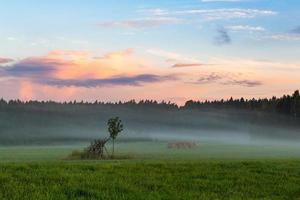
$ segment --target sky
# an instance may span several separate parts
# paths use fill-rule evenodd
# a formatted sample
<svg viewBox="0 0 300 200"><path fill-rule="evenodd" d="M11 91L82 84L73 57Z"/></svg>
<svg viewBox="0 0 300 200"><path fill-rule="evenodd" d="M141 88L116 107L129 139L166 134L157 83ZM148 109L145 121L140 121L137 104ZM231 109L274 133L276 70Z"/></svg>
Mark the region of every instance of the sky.
<svg viewBox="0 0 300 200"><path fill-rule="evenodd" d="M209 100L235 98L260 98L276 96L291 93L300 87L300 1L296 0L153 0L125 0L119 1L91 0L87 1L75 0L25 0L0 0L0 96L6 99L69 101L76 100L93 101L97 100L109 102L147 99L162 100L183 104L188 100Z"/></svg>

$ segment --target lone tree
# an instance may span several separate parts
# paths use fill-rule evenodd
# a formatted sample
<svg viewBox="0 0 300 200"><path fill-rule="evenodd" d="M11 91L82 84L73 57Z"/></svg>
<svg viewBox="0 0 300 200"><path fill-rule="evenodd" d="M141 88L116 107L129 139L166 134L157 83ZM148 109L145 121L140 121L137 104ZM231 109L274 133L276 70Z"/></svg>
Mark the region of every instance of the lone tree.
<svg viewBox="0 0 300 200"><path fill-rule="evenodd" d="M123 131L123 126L122 121L118 118L120 117L117 117L109 119L107 123L108 127L109 135L110 133L110 138L112 138L113 144L112 158L113 156L114 158L114 146L115 140L120 132Z"/></svg>

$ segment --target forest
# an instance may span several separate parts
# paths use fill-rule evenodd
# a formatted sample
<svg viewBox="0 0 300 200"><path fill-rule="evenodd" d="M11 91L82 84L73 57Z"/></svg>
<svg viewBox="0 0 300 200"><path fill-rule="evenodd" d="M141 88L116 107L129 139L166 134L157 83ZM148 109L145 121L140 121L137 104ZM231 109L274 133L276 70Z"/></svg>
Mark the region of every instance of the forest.
<svg viewBox="0 0 300 200"><path fill-rule="evenodd" d="M199 101L187 101L183 108L188 109L207 109L211 108L226 109L241 109L258 111L267 112L273 112L281 114L284 114L296 117L300 117L300 97L299 90L297 90L291 95L285 95L279 98L274 96L270 99L266 98L260 99L243 99L245 98L236 99L230 98L229 100L211 101L207 101L203 102Z"/></svg>
<svg viewBox="0 0 300 200"><path fill-rule="evenodd" d="M144 100L137 102L133 100L126 102L103 102L99 101L91 102L76 101L66 102L40 101L0 100L0 143L9 145L12 144L41 144L86 142L106 135L106 120L117 115L124 121L125 127L124 131L126 134L120 136L120 141L169 140L219 140L226 141L234 139L235 142L268 141L293 141L300 138L299 132L300 128L299 122L300 112L300 98L298 89L291 95L285 95L279 98L273 97L269 99L233 99L214 101L188 101L182 106L169 102L159 102L152 100Z"/></svg>
<svg viewBox="0 0 300 200"><path fill-rule="evenodd" d="M49 109L55 109L55 108L60 110L69 106L73 107L87 106L91 107L95 106L103 108L119 107L128 108L153 109L166 110L191 110L195 109L199 110L216 109L228 109L247 110L265 112L271 112L275 113L288 115L296 117L300 117L300 97L299 90L297 90L291 95L284 95L278 98L274 96L272 98L248 99L243 98L237 99L232 98L225 100L224 99L211 101L207 100L203 101L188 100L183 106L179 106L175 103L162 101L163 102L158 102L155 100L143 100L136 102L135 100L131 100L127 102L105 102L97 101L93 102L75 101L66 102L44 101L31 101L11 100L7 101L2 98L0 101L0 107L1 111L8 110L36 109L40 108Z"/></svg>

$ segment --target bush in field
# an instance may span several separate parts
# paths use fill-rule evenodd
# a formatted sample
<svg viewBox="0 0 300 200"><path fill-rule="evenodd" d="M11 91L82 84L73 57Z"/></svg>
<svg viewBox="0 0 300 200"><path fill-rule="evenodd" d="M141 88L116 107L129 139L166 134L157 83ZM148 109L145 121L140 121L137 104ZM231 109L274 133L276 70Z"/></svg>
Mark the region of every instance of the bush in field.
<svg viewBox="0 0 300 200"><path fill-rule="evenodd" d="M123 131L123 125L121 120L117 117L108 120L107 124L108 126L109 137L104 139L99 139L92 141L90 145L82 152L78 151L74 151L68 158L69 159L105 159L104 151L107 153L107 159L109 154L105 146L106 142L107 143L111 138L113 142L113 148L111 157L114 158L114 144L115 140L120 132Z"/></svg>
<svg viewBox="0 0 300 200"><path fill-rule="evenodd" d="M89 147L85 149L85 151L88 159L89 158L94 159L103 158L104 156L104 149L108 155L108 152L105 146L105 145L109 140L111 138L108 138L104 139L100 139L92 141Z"/></svg>

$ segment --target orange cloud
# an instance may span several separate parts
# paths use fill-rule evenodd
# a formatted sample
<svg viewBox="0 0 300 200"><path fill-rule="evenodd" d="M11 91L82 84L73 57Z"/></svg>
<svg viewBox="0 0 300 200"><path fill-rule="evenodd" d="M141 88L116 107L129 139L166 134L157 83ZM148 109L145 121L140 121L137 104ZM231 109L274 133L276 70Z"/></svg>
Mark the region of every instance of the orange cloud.
<svg viewBox="0 0 300 200"><path fill-rule="evenodd" d="M85 100L90 101L99 100L112 101L138 99L173 100L180 104L189 99L216 99L234 97L258 97L262 95L273 96L277 91L294 90L298 80L299 63L280 63L257 60L214 58L209 58L206 62L216 64L204 65L195 58L162 51L150 51L151 57L146 57L150 52L146 50L143 54L136 54L132 48L111 52L99 55L89 51L72 51L54 50L43 56L27 58L10 64L0 69L1 90L4 96L26 99L53 100L61 101L68 100ZM170 68L170 62L164 62L168 59L172 59L171 63L178 67Z"/></svg>
<svg viewBox="0 0 300 200"><path fill-rule="evenodd" d="M119 51L111 52L106 54L101 58L107 59L122 58L129 56L133 54L134 50L129 48L130 49L127 49Z"/></svg>
<svg viewBox="0 0 300 200"><path fill-rule="evenodd" d="M20 77L33 77L61 79L76 79L80 80L85 79L101 79L122 74L133 75L139 72L139 66L146 65L145 61L134 56L132 49L125 49L125 50L107 53L103 56L95 56L91 53L87 51L67 51L57 50L49 52L47 55L38 57L32 57L21 60L19 62L12 64L9 68L5 69L8 75Z"/></svg>
<svg viewBox="0 0 300 200"><path fill-rule="evenodd" d="M54 59L63 60L65 64L59 66L56 70L54 78L65 79L75 79L98 78L103 78L119 74L121 73L132 74L136 71L137 66L140 64L140 60L132 56L134 50L130 49L120 51L112 52L108 53L103 56L94 56L90 53L85 51L81 52L77 51L66 51L68 52L61 51L57 51L51 52L44 58L50 58Z"/></svg>

